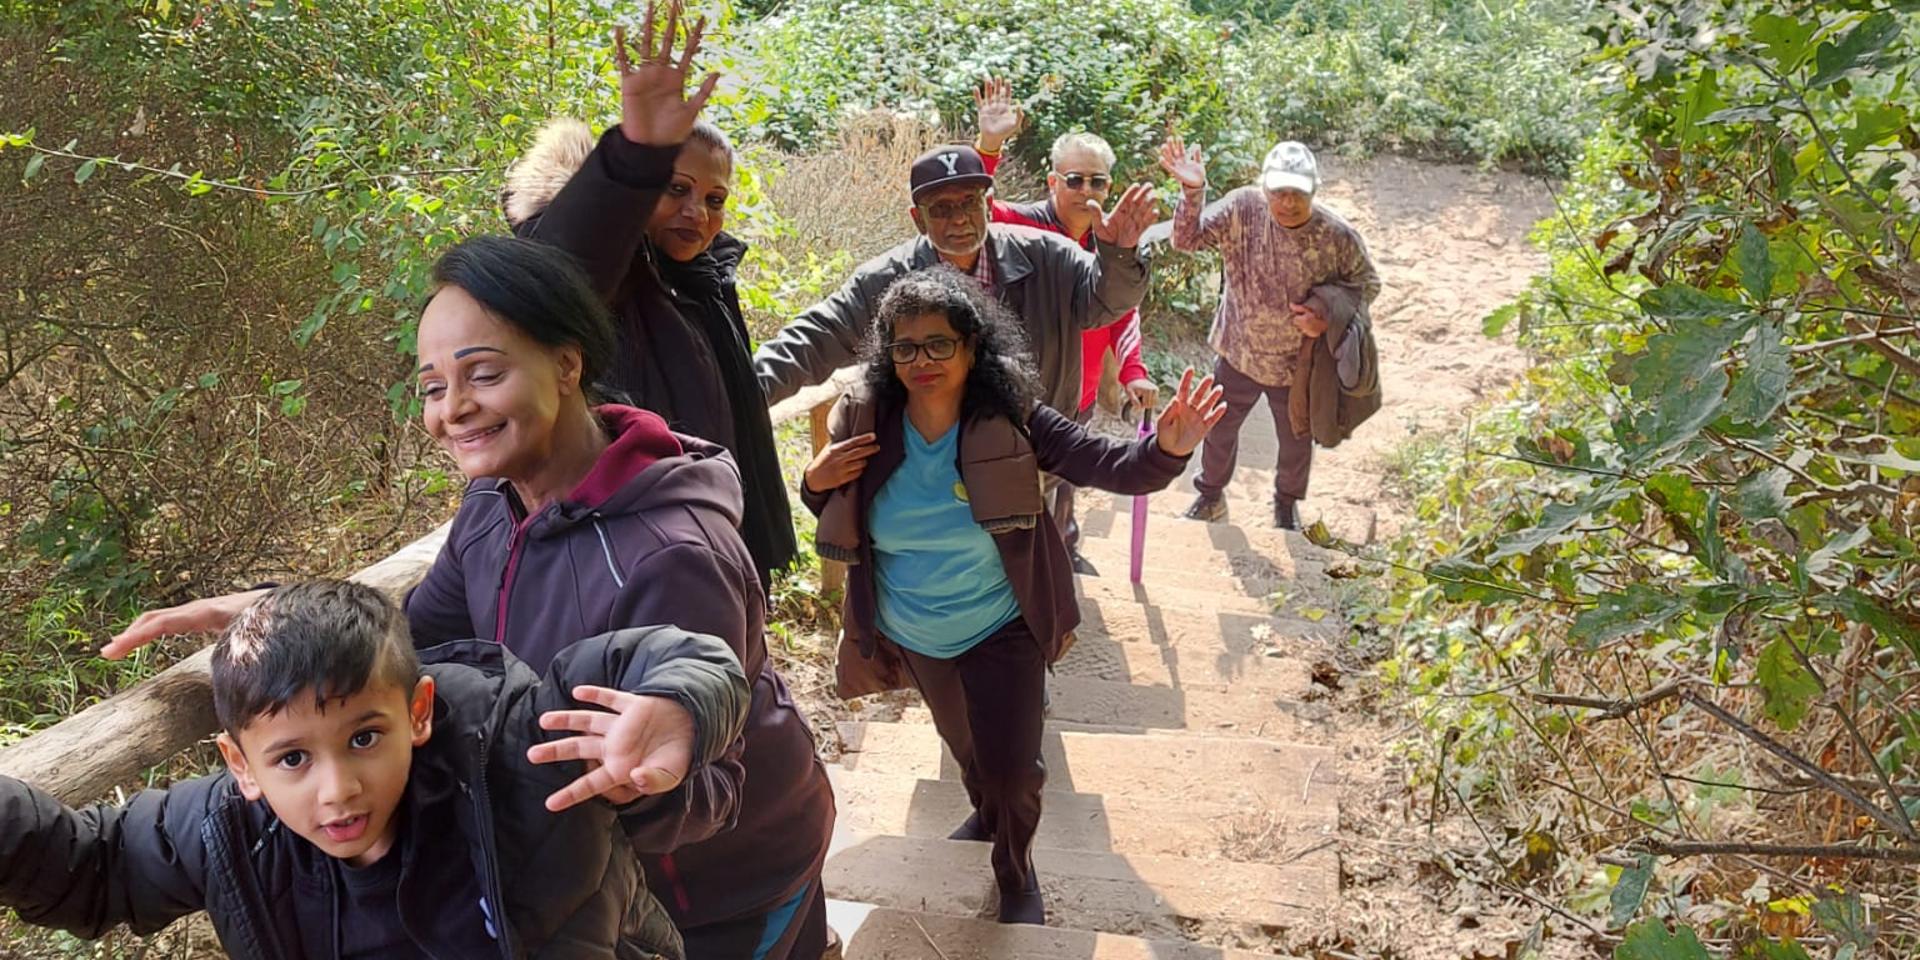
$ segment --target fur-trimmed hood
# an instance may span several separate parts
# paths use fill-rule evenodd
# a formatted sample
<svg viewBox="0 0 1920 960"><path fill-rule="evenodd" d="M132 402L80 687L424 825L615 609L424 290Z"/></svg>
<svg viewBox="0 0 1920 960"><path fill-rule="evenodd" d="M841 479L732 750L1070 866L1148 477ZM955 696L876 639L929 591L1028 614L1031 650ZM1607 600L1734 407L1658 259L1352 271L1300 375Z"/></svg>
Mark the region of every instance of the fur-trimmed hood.
<svg viewBox="0 0 1920 960"><path fill-rule="evenodd" d="M549 122L540 128L531 147L508 169L500 203L510 227L515 228L543 212L563 187L584 164L596 145L597 139L588 124L574 119L557 119Z"/></svg>

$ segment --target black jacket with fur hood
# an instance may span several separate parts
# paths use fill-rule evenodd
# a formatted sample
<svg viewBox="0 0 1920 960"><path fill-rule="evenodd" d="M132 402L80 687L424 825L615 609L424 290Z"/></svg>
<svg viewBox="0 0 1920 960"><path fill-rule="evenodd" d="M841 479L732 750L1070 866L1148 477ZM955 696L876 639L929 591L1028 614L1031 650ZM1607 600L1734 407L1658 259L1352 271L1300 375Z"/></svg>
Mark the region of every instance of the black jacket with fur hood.
<svg viewBox="0 0 1920 960"><path fill-rule="evenodd" d="M542 129L531 148L510 170L501 205L515 234L551 243L574 254L615 314L620 340L603 387L613 399L659 413L674 431L714 441L732 453L741 470L746 505L740 531L769 591L772 571L786 568L798 553L789 502L765 402L751 364L752 343L740 309L735 276L747 245L722 232L707 251L686 264L670 261L649 242L644 229L669 181L680 146L650 147L629 143L614 126L596 140L585 123L558 120Z"/></svg>

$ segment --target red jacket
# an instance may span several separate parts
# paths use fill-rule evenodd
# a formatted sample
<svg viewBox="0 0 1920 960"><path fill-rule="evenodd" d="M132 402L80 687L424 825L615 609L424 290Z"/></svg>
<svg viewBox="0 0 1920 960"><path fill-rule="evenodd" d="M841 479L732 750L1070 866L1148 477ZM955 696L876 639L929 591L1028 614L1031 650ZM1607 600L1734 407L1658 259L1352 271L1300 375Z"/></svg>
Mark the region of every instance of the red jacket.
<svg viewBox="0 0 1920 960"><path fill-rule="evenodd" d="M1120 360L1119 379L1122 385L1150 377L1141 357L1142 337L1136 308L1112 324L1083 331L1082 386L1079 411L1087 411L1096 401L1105 352L1111 348ZM1055 211L1051 200L1022 203L1007 203L995 197L990 202L992 221L1029 226L1065 235L1067 231ZM981 154L988 175L995 174L1001 156ZM1075 239L1086 249L1093 249L1093 238L1090 232Z"/></svg>

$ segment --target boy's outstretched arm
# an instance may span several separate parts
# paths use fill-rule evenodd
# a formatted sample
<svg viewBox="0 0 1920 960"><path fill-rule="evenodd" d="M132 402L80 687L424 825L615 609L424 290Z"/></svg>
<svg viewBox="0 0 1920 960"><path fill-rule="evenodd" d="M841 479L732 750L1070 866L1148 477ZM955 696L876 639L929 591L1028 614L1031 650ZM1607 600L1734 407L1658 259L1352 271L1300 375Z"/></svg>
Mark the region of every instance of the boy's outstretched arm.
<svg viewBox="0 0 1920 960"><path fill-rule="evenodd" d="M84 938L96 938L123 923L139 934L151 933L205 906L207 852L201 827L232 781L223 774L183 782L167 790L144 790L123 806L97 805L77 811L23 781L0 775L0 904L13 908L26 923L60 929Z"/></svg>
<svg viewBox="0 0 1920 960"><path fill-rule="evenodd" d="M633 845L642 852L662 852L709 837L734 822L745 772L739 761L742 730L752 694L738 660L728 646L717 638L666 625L616 631L577 643L554 659L536 701L541 714L578 714L582 703L607 707L608 751L622 747L612 741L622 731L631 736L638 725L648 731L642 735L668 747L660 755L678 755L686 760L684 777L659 793L621 804L623 821ZM681 716L692 718L683 751L666 729ZM662 781L662 770L648 769L645 779L650 785ZM642 717L641 724L622 724L619 714ZM543 752L561 745L550 742L534 750Z"/></svg>

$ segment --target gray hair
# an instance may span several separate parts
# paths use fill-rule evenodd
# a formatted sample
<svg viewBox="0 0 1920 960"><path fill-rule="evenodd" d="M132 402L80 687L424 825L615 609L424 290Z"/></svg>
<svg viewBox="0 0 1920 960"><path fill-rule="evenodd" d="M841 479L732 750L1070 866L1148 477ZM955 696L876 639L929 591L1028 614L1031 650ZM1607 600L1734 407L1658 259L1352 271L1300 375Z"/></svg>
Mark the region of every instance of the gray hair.
<svg viewBox="0 0 1920 960"><path fill-rule="evenodd" d="M1112 148L1106 140L1098 135L1086 132L1073 132L1059 136L1052 144L1049 154L1050 165L1057 170L1064 154L1073 148L1082 148L1091 152L1097 157L1110 169L1116 164L1116 156Z"/></svg>
<svg viewBox="0 0 1920 960"><path fill-rule="evenodd" d="M737 158L735 150L727 135L719 128L709 121L703 119L696 121L688 141L703 143L725 156L731 168Z"/></svg>

